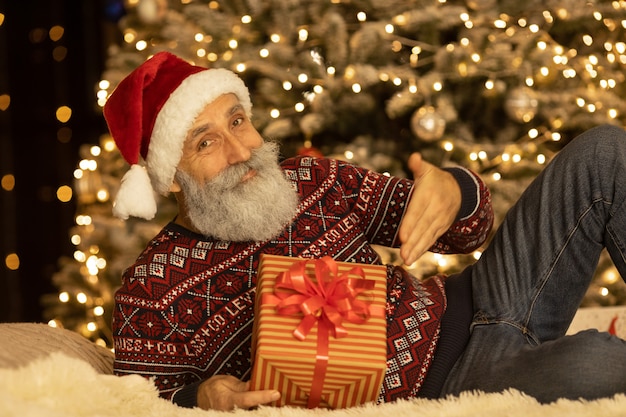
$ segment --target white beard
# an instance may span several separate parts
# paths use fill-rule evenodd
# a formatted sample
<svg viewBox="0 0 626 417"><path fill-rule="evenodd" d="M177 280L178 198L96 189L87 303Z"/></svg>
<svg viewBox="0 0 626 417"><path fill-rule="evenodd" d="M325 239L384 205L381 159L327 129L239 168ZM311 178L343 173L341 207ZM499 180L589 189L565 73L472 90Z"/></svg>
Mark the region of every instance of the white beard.
<svg viewBox="0 0 626 417"><path fill-rule="evenodd" d="M278 145L267 141L259 148L253 150L251 158L246 162L229 167L205 185L200 184L185 173L177 171L176 179L180 185L184 195L188 219L193 227L203 235L226 241L265 241L278 236L293 219L298 203L298 196L291 184L285 177L278 163ZM256 171L256 176L242 182L242 177L252 169Z"/></svg>

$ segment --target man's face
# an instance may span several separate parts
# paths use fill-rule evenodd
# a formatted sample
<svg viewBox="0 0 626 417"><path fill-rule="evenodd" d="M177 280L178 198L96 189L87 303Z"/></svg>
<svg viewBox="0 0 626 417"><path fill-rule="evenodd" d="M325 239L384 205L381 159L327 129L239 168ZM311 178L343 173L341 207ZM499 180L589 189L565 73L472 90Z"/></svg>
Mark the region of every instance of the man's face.
<svg viewBox="0 0 626 417"><path fill-rule="evenodd" d="M183 153L177 169L185 172L199 182L204 183L212 179L228 167L249 160L252 150L261 147L263 139L254 127L246 114L235 94L226 94L219 97L207 106L196 118L186 137L183 147ZM255 176L252 170L245 179Z"/></svg>
<svg viewBox="0 0 626 417"><path fill-rule="evenodd" d="M175 184L181 192L179 196L181 210L177 222L190 229L207 236L226 241L263 241L275 237L290 223L296 212L298 197L290 182L286 179L278 163L278 146L273 143L265 143L238 107L238 101L229 95L222 101L212 103L207 109L217 103L224 110L211 113L205 110L202 115L231 115L222 125L222 129L215 129L216 123L209 119L203 119L204 123L199 123L197 128L192 128L189 141L185 145L184 155L185 163L180 164L176 172ZM237 131L236 135L227 130Z"/></svg>

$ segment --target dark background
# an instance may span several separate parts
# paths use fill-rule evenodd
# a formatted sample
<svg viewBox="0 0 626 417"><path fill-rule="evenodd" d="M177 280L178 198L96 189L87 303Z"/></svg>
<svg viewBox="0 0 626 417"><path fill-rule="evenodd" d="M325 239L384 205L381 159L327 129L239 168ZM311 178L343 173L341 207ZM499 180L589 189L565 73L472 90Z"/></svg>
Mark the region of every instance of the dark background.
<svg viewBox="0 0 626 417"><path fill-rule="evenodd" d="M40 299L43 294L58 292L51 282L52 274L57 270L60 256L72 256L73 248L69 240L68 230L74 224L75 208L73 202L61 203L56 196L56 190L63 185L72 185L73 172L79 160L78 149L84 143L97 144L106 127L100 108L96 104L95 90L105 64L107 45L119 40L115 23L122 13L123 1L95 0L0 0L0 13L4 13L4 22L0 27L0 95L9 94L11 102L8 109L0 112L0 178L11 173L15 178L15 188L11 191L0 189L0 321L43 321ZM55 113L59 106L70 106L73 117L66 123L57 122ZM6 255L16 252L21 262L18 270L9 270L5 264ZM55 24L64 27L64 36L54 42L47 33Z"/></svg>

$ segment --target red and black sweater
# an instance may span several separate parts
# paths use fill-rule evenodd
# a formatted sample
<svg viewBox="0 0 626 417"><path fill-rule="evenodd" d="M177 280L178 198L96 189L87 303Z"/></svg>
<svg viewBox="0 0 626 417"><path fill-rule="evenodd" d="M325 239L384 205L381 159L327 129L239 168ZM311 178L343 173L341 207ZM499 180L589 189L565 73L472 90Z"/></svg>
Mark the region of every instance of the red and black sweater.
<svg viewBox="0 0 626 417"><path fill-rule="evenodd" d="M284 161L281 167L300 195L300 202L295 220L277 238L264 242L227 242L201 236L172 223L164 227L123 275L121 288L116 292L113 324L115 349L115 371L118 375L137 374L153 379L162 396L184 406L195 406L197 384L215 374L229 374L243 380L249 379L251 370L251 339L256 280L260 253L266 253L293 257L316 258L327 255L338 261L379 264L379 256L371 245L398 246L397 232L413 188L412 180L389 177L336 160L299 157ZM448 322L463 323L471 318L471 302L468 283L456 286L454 291L463 307L460 319L444 319L448 304L445 276L436 276L420 283L400 267L388 266L387 318L388 324L388 369L379 398L380 402L423 395L435 395L468 336L461 334L443 335L447 352L439 356L438 344L442 327ZM449 168L463 189L463 204L456 222L430 250L443 253L466 253L479 247L485 240L493 222L490 195L484 184L476 175L462 168ZM433 376L426 378L434 359Z"/></svg>

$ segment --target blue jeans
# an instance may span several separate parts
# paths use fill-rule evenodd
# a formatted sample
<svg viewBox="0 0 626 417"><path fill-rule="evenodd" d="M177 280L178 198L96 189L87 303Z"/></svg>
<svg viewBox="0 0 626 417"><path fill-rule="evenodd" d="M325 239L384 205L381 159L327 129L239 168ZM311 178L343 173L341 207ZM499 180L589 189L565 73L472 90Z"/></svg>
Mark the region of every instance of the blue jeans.
<svg viewBox="0 0 626 417"><path fill-rule="evenodd" d="M474 313L471 336L467 348L452 370L445 383L442 395L455 394L468 390L498 392L508 388L515 388L535 397L542 402L550 402L562 397L594 399L626 391L626 342L607 333L586 331L570 336L564 336L592 278L602 250L606 248L622 277L626 278L626 131L612 126L601 126L584 133L565 146L529 187L510 211L490 244L472 270Z"/></svg>

